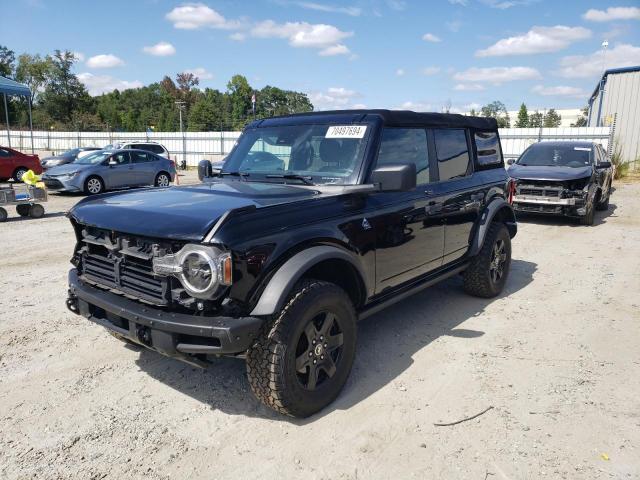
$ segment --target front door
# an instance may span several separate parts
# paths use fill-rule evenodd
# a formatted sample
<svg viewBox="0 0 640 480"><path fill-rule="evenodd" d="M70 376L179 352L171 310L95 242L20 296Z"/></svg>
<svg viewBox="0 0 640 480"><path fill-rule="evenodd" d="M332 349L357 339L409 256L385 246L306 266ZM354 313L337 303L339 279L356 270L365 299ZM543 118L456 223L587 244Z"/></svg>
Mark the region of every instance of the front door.
<svg viewBox="0 0 640 480"><path fill-rule="evenodd" d="M435 194L431 188L432 179L426 130L417 128L384 128L376 166L392 163L415 163L417 174L417 188L409 192L383 192L369 196L367 209L376 213L366 220L376 232L376 293L382 293L386 289L395 287L441 266L444 240L444 229L442 213L442 198Z"/></svg>
<svg viewBox="0 0 640 480"><path fill-rule="evenodd" d="M133 177L132 167L129 152L121 151L112 155L109 160L110 163L116 161L115 165L109 165L105 173L105 181L107 188L116 188L135 185L135 180Z"/></svg>

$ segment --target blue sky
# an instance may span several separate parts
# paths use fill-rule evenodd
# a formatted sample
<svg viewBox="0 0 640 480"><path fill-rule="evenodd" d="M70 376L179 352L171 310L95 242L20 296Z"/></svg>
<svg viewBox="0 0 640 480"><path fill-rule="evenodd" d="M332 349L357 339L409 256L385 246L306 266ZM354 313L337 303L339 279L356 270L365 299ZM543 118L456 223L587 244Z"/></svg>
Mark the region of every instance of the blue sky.
<svg viewBox="0 0 640 480"><path fill-rule="evenodd" d="M7 8L3 15L0 43L18 52L47 54L56 49L72 49L81 59L75 70L93 94L112 89L143 85L182 71L192 71L200 77L202 86L224 90L229 77L240 72L257 88L270 85L307 92L318 109L359 107L400 108L437 111L448 105L452 111L466 111L494 100L502 100L509 109L516 109L523 100L531 108L581 108L596 85L604 63L608 68L640 64L640 3L633 1L454 0L411 1L395 0L262 0L246 1L212 0L190 3L162 0L96 1L80 0L0 0ZM604 39L610 42L604 60L601 45Z"/></svg>

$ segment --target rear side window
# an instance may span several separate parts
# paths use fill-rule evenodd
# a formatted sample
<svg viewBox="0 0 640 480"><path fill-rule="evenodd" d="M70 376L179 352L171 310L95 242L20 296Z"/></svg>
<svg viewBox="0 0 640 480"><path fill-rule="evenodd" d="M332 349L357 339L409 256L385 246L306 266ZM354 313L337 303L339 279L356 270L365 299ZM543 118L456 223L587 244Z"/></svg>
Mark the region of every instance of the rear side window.
<svg viewBox="0 0 640 480"><path fill-rule="evenodd" d="M496 132L475 132L474 136L477 152L478 163L481 167L488 166L497 166L503 164L502 151L501 153L500 143Z"/></svg>
<svg viewBox="0 0 640 480"><path fill-rule="evenodd" d="M153 144L155 145L149 145L150 148L147 149L157 154L162 154L164 153L164 149L162 146Z"/></svg>
<svg viewBox="0 0 640 480"><path fill-rule="evenodd" d="M131 156L133 163L143 163L147 162L152 161L154 160L153 155L144 152L134 151L132 153L131 151Z"/></svg>
<svg viewBox="0 0 640 480"><path fill-rule="evenodd" d="M466 137L466 133L464 129L433 129L439 172L439 179L442 181L466 176L469 172L469 155Z"/></svg>
<svg viewBox="0 0 640 480"><path fill-rule="evenodd" d="M12 154L8 151L3 149L0 149L0 157L10 157L11 155Z"/></svg>
<svg viewBox="0 0 640 480"><path fill-rule="evenodd" d="M414 163L416 166L417 178L417 185L431 182L430 181L429 161L426 130L414 128L385 128L382 134L382 138L376 165L379 166L394 163Z"/></svg>

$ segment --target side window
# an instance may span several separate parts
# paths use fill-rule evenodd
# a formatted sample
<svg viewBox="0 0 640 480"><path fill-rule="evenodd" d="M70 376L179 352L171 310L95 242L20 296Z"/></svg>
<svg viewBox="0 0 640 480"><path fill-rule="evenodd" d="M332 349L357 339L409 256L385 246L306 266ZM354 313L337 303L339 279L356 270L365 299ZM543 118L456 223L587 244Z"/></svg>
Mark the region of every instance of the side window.
<svg viewBox="0 0 640 480"><path fill-rule="evenodd" d="M129 163L129 158L130 160L129 153L127 152L120 152L118 153L113 155L110 160L114 160L115 161L120 165L124 165Z"/></svg>
<svg viewBox="0 0 640 480"><path fill-rule="evenodd" d="M162 146L158 145L150 145L150 146L149 150L157 154L163 154L164 152L164 150Z"/></svg>
<svg viewBox="0 0 640 480"><path fill-rule="evenodd" d="M503 165L503 160L497 133L495 132L475 132L474 137L477 151L478 163L480 167L489 166Z"/></svg>
<svg viewBox="0 0 640 480"><path fill-rule="evenodd" d="M148 157L152 156L144 152L136 151L132 151L131 154L131 158L133 163L144 163L153 160Z"/></svg>
<svg viewBox="0 0 640 480"><path fill-rule="evenodd" d="M376 165L377 166L393 163L414 163L416 167L418 185L428 183L430 180L429 161L426 130L415 128L385 128L382 133L382 138L377 160Z"/></svg>
<svg viewBox="0 0 640 480"><path fill-rule="evenodd" d="M4 149L0 149L0 158L9 157L11 156L10 152Z"/></svg>
<svg viewBox="0 0 640 480"><path fill-rule="evenodd" d="M461 129L433 129L439 172L439 177L441 181L467 176L469 170L469 155L465 130Z"/></svg>

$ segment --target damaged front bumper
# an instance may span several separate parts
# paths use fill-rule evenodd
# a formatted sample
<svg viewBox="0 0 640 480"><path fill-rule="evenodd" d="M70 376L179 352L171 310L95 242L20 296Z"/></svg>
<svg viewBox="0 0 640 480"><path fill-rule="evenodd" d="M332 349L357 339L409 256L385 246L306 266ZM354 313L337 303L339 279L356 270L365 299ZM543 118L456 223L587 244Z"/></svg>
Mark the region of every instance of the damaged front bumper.
<svg viewBox="0 0 640 480"><path fill-rule="evenodd" d="M69 310L86 318L129 340L168 356L175 357L198 365L209 355L231 355L243 353L248 349L258 334L263 323L263 319L255 317L245 317L205 316L177 313L139 303L114 293L91 286L80 279L77 270L73 269L69 272L69 293L67 304Z"/></svg>
<svg viewBox="0 0 640 480"><path fill-rule="evenodd" d="M538 188L527 185L517 187L516 192L513 198L513 207L516 212L529 213L535 213L578 217L586 215L587 211L587 193L582 191L574 191L558 187L550 187Z"/></svg>

